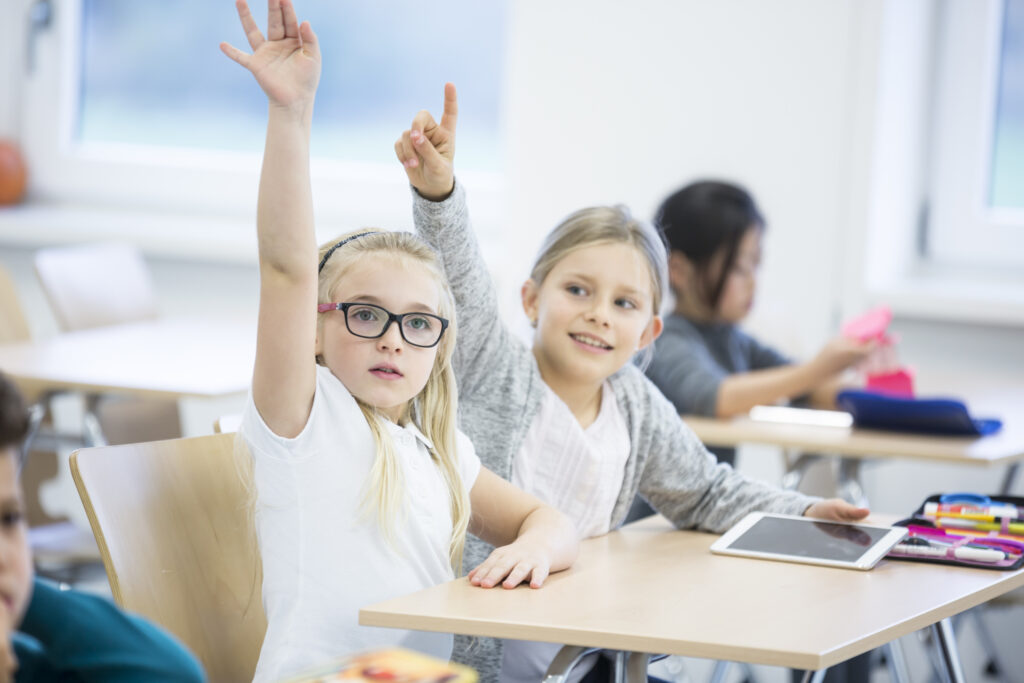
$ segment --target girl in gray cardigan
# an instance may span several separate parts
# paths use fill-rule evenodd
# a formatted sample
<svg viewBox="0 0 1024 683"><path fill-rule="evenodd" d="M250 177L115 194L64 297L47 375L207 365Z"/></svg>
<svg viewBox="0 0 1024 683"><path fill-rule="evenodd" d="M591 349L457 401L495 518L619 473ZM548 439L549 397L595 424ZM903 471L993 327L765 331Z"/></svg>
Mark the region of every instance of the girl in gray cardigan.
<svg viewBox="0 0 1024 683"><path fill-rule="evenodd" d="M751 480L716 462L670 404L630 360L660 333L661 321L657 314L665 285L666 253L659 236L648 224L632 219L623 207L585 209L570 216L548 236L523 291L523 307L536 331L531 349L522 344L501 321L494 287L471 229L462 186L455 183L453 165L457 105L454 85L446 84L442 123L421 111L394 146L414 189L414 218L417 231L440 255L455 295L460 331L453 361L460 394L459 423L473 441L484 466L567 512L586 536L604 533L621 525L637 493L678 527L722 532L750 511L760 510L848 521L864 518L868 511L835 499L824 501ZM557 649L508 641L518 656L503 658L501 641L456 642L455 657L478 669L482 681L540 679ZM488 554L487 545L473 538L466 545L466 567Z"/></svg>

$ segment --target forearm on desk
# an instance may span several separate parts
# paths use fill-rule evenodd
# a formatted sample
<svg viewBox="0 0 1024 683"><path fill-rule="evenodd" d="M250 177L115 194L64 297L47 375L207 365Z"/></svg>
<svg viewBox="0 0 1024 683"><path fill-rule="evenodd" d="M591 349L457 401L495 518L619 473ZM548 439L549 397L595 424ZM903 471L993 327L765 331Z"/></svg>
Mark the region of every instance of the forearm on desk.
<svg viewBox="0 0 1024 683"><path fill-rule="evenodd" d="M774 403L781 399L788 399L812 392L812 403L818 404L819 399L829 405L834 405L835 387L832 383L835 377L812 360L811 362L729 375L719 385L716 403L716 417L726 418L747 412L754 406Z"/></svg>

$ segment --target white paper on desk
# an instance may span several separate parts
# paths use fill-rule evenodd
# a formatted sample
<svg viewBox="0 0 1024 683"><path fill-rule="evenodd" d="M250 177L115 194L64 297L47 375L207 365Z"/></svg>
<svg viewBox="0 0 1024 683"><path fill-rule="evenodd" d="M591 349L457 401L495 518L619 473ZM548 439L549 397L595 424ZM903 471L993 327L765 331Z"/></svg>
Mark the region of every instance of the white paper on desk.
<svg viewBox="0 0 1024 683"><path fill-rule="evenodd" d="M851 414L843 411L821 410L789 407L783 406L769 406L759 405L752 408L749 413L750 418L757 421L845 428L852 426L853 420Z"/></svg>

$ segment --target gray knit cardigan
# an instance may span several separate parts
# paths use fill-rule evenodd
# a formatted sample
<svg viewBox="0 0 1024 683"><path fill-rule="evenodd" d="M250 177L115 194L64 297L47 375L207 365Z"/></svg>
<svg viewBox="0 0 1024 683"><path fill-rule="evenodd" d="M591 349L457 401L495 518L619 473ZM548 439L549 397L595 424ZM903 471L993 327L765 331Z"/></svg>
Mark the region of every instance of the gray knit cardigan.
<svg viewBox="0 0 1024 683"><path fill-rule="evenodd" d="M484 466L509 481L513 461L540 407L544 384L532 352L501 323L494 286L471 229L463 187L458 182L452 196L440 202L427 201L414 191L414 223L420 236L438 252L455 296L458 328L454 365L458 385L460 428L470 437ZM622 487L611 515L611 529L621 526L637 493L678 527L722 532L752 510L799 515L817 499L746 478L715 459L679 417L673 406L638 368L629 363L608 380L628 427L631 449L625 468ZM457 637L453 659L477 668L483 683L497 682L501 663L501 642L494 639ZM485 559L492 548L475 537L468 537L463 568L467 571Z"/></svg>

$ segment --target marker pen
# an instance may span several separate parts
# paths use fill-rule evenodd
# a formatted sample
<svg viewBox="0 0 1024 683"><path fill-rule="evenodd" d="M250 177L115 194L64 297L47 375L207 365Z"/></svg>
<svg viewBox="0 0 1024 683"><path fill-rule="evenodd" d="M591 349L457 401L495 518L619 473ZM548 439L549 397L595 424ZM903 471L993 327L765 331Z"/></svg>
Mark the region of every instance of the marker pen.
<svg viewBox="0 0 1024 683"><path fill-rule="evenodd" d="M1004 552L999 550L964 547L953 548L953 556L957 559L987 563L995 563L1004 560L1006 556ZM911 556L948 557L947 548L918 545L911 545L900 543L892 547L891 552Z"/></svg>
<svg viewBox="0 0 1024 683"><path fill-rule="evenodd" d="M940 516L936 518L935 524L940 527L952 527L966 529L972 529L982 531L999 531L1003 529L1000 523L980 521L969 519ZM1009 533L1020 535L1024 535L1024 523L1019 522L1017 523L1010 523L1006 525Z"/></svg>
<svg viewBox="0 0 1024 683"><path fill-rule="evenodd" d="M962 504L946 504L930 502L925 504L923 514L933 516L947 514L951 514L969 518L978 518L985 517L987 521L993 521L993 518L1020 518L1020 512L1016 505L1006 504L978 505Z"/></svg>

